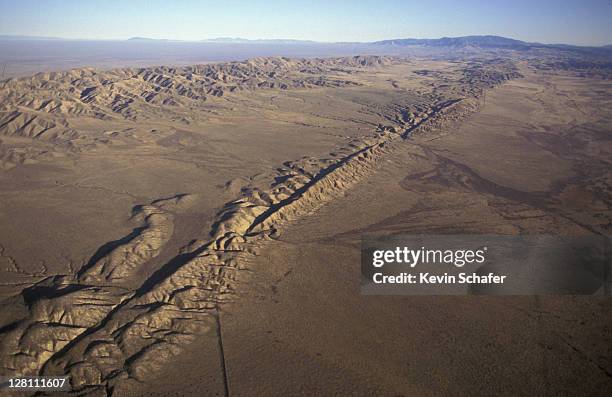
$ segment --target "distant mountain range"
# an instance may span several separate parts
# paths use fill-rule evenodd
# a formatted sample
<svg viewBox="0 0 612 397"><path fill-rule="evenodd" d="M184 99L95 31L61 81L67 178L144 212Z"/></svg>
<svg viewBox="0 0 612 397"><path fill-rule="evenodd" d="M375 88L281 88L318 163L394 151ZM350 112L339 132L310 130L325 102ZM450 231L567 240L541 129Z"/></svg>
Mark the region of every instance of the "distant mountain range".
<svg viewBox="0 0 612 397"><path fill-rule="evenodd" d="M526 50L534 48L547 48L573 50L595 50L599 51L612 49L612 45L600 46L583 46L563 44L547 44L527 42L500 36L488 35L481 35L479 36L445 37L437 39L396 39L373 42L373 45L407 47L413 46L430 47L439 47L459 49L464 48L501 49L518 50Z"/></svg>
<svg viewBox="0 0 612 397"><path fill-rule="evenodd" d="M412 46L452 47L466 47L470 46L477 47L502 48L507 48L518 49L527 48L534 45L542 45L537 43L529 43L514 39L499 36L487 35L482 36L445 37L437 39L398 39L378 41L371 43L377 45Z"/></svg>
<svg viewBox="0 0 612 397"><path fill-rule="evenodd" d="M563 44L552 44L532 43L500 36L490 35L472 35L474 36L444 37L436 39L417 39L413 38L395 39L370 42L357 42L325 43L308 40L280 39L253 39L222 37L192 41L165 39L158 39L142 37L132 37L126 41L159 42L222 43L233 44L237 43L244 44L321 44L389 46L400 47L414 47L477 48L524 50L532 48L559 48L574 49L585 48L612 49L612 45L598 46L583 46ZM75 39L64 39L53 37L10 35L0 35L0 40L77 40Z"/></svg>

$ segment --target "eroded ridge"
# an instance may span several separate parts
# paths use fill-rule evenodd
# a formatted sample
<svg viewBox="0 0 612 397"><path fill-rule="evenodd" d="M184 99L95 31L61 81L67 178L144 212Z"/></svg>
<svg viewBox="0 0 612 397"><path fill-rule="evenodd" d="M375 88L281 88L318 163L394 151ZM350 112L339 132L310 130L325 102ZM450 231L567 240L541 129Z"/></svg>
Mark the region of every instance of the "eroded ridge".
<svg viewBox="0 0 612 397"><path fill-rule="evenodd" d="M476 110L479 102L476 98L455 96L416 106L393 108L394 114L385 114L384 119L393 125L381 125L368 137L355 140L324 159L307 158L283 164L268 189L245 188L241 197L226 204L219 214L208 239L191 243L188 248L160 268L135 290L127 287L140 267L159 254L173 232L173 213L190 200L188 195L155 201L135 209L135 217L142 222L132 233L96 255L74 278L62 277L45 280L24 294L31 310L30 315L4 334L2 360L8 373L31 374L70 374L73 389L78 393L111 394L118 381L131 379L143 382L198 336L215 328L219 305L231 298L241 278L241 270L247 269L263 243L276 237L287 224L311 213L345 192L373 171L395 143L416 133L428 131L461 119Z"/></svg>
<svg viewBox="0 0 612 397"><path fill-rule="evenodd" d="M233 108L232 102L251 92L270 90L306 90L325 87L357 87L362 85L357 75L365 71L400 63L402 59L382 56L357 56L344 58L314 59L295 59L275 57L251 59L247 61L179 67L128 68L109 70L79 69L64 72L40 73L32 77L12 79L0 82L0 170L7 170L25 165L51 161L59 157L75 158L82 153L117 145L152 144L172 136L172 132L183 127L199 131L198 126L211 124L210 120ZM139 136L145 123L153 134ZM161 120L174 128L157 130Z"/></svg>
<svg viewBox="0 0 612 397"><path fill-rule="evenodd" d="M157 200L148 205L135 207L133 217L142 224L126 237L111 244L106 248L99 251L77 276L57 276L48 278L25 290L22 296L29 307L29 316L18 323L10 330L2 335L1 361L6 373L25 375L37 374L46 361L76 338L97 325L116 307L124 300L134 295L130 288L121 285L138 271L139 267L158 254L173 232L173 218L171 211L175 210L189 202L189 197L184 194L168 199Z"/></svg>
<svg viewBox="0 0 612 397"><path fill-rule="evenodd" d="M348 58L318 59L258 58L247 61L205 65L196 65L177 68L167 67L118 69L110 71L99 71L92 69L77 69L65 72L41 73L29 78L10 79L0 83L0 135L25 137L50 140L79 138L80 132L70 124L70 119L76 117L86 117L103 120L119 118L134 121L138 118L174 117L183 108L200 107L207 99L246 90L311 88L316 87L339 87L360 84L349 78L354 69L379 65L387 65L398 60L390 57L372 57L356 56ZM337 76L328 76L332 70ZM156 111L161 107L164 113Z"/></svg>

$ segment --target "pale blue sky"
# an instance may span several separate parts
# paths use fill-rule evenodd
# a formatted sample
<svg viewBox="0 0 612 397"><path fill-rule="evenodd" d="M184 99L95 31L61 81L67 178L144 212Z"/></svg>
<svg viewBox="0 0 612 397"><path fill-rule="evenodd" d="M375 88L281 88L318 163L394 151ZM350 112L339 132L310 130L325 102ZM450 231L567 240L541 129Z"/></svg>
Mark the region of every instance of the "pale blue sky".
<svg viewBox="0 0 612 397"><path fill-rule="evenodd" d="M612 44L612 0L554 1L523 0L505 1L486 0L430 1L425 0L411 1L377 0L244 1L228 0L207 1L109 0L104 1L62 0L0 0L0 34L8 34L90 39L125 39L134 36L188 40L222 37L306 39L321 41L369 41L396 38L432 38L478 34L495 34L530 41L591 45Z"/></svg>

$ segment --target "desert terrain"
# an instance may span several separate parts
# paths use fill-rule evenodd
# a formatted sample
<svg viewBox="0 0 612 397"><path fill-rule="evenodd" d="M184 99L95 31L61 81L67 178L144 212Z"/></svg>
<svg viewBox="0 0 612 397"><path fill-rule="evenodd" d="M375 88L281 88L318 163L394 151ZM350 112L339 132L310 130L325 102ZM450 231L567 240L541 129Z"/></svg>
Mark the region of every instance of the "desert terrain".
<svg viewBox="0 0 612 397"><path fill-rule="evenodd" d="M442 297L388 297L360 295L360 241L363 234L610 234L612 81L599 62L590 68L555 58L486 55L458 57L357 56L328 58L257 57L246 61L174 67L165 66L103 70L87 68L10 79L0 83L0 296L4 308L0 317L0 375L69 375L74 395L235 395L537 395L608 394L612 389L610 296Z"/></svg>

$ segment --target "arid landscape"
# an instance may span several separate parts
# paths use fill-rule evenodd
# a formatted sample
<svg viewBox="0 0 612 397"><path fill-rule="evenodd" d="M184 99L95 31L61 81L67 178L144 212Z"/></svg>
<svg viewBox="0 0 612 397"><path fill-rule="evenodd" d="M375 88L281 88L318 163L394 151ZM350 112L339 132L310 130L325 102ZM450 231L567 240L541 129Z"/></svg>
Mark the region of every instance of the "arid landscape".
<svg viewBox="0 0 612 397"><path fill-rule="evenodd" d="M609 52L586 53L556 48L486 48L479 44L397 49L402 43L380 43L394 46L390 54L313 58L257 57L244 61L178 66L73 69L12 78L0 83L0 295L0 375L69 375L73 395L178 395L261 396L320 395L396 396L511 395L609 395L612 391L612 302L609 296L438 297L364 296L359 293L361 239L363 235L422 234L498 234L609 235L612 230L612 57Z"/></svg>

